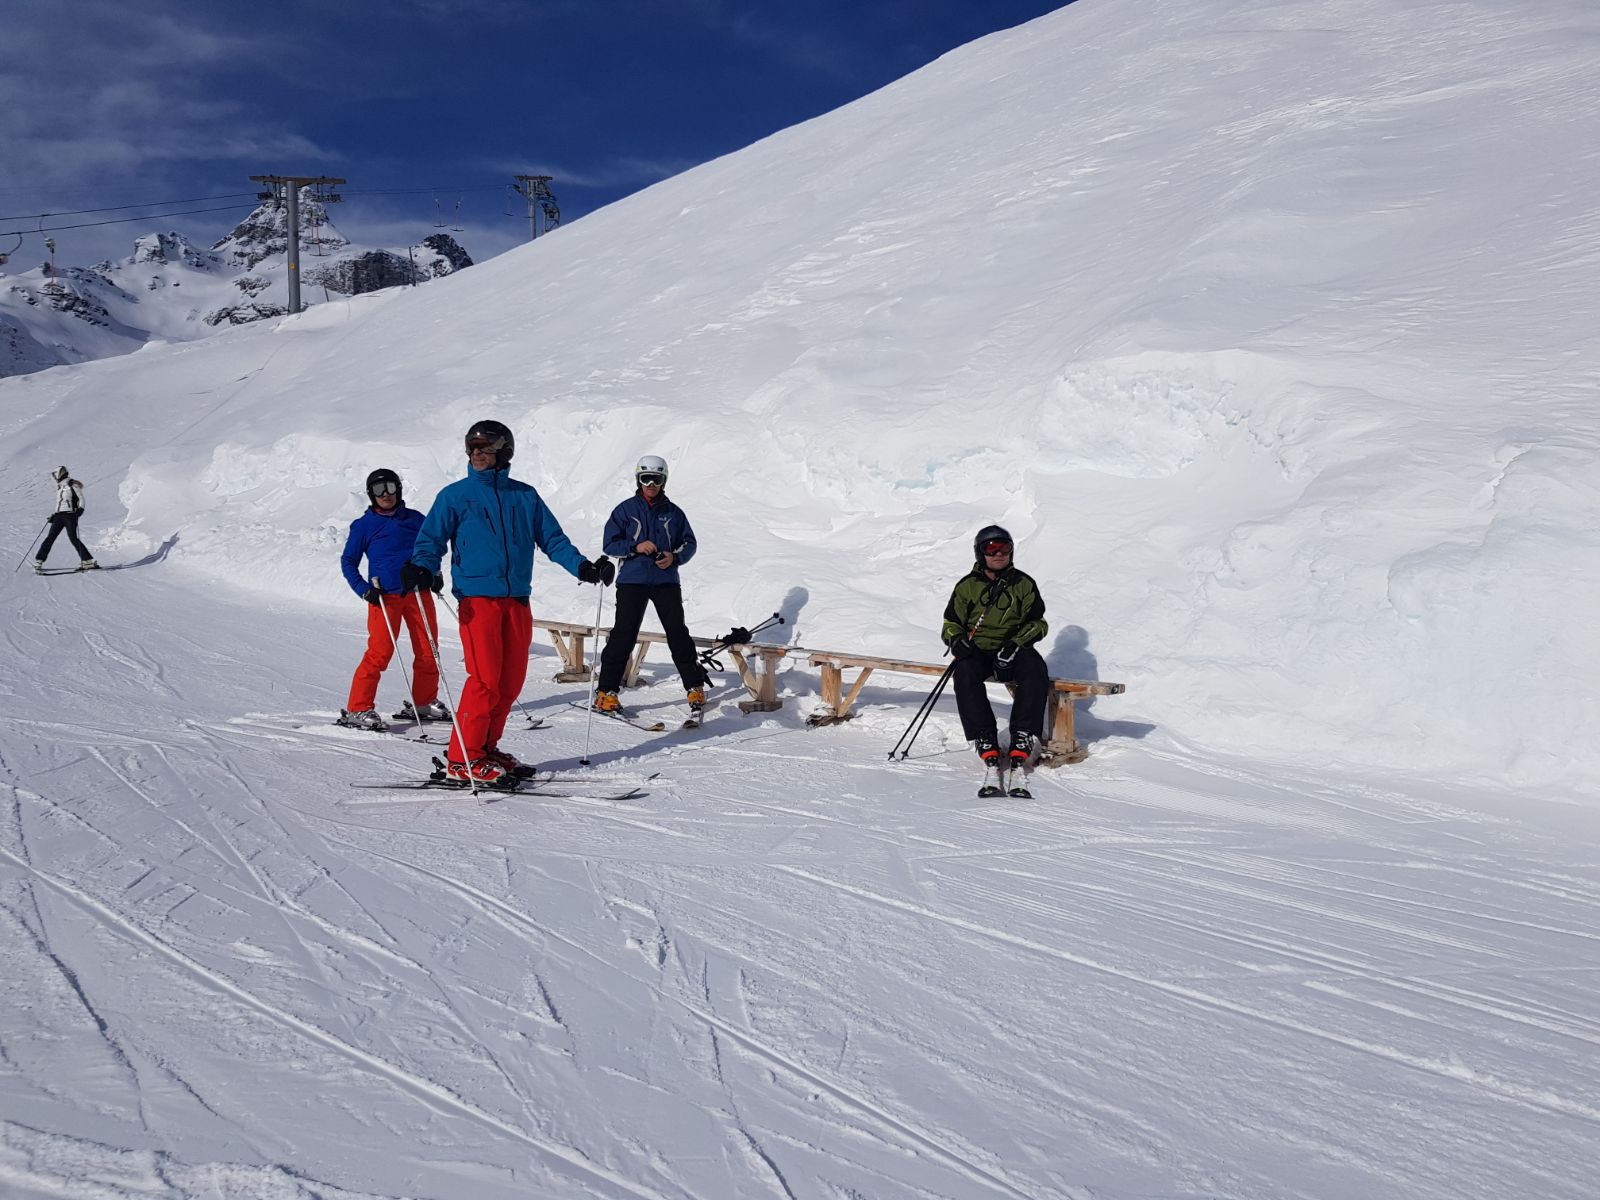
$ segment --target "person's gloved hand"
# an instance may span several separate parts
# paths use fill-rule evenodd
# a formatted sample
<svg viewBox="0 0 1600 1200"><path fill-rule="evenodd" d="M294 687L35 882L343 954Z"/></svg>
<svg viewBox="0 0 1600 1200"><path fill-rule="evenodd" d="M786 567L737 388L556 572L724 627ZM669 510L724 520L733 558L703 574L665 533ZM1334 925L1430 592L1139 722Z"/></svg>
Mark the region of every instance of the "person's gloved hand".
<svg viewBox="0 0 1600 1200"><path fill-rule="evenodd" d="M1004 643L996 654L994 665L994 677L996 681L1004 683L1012 679L1016 658L1021 648L1017 643L1008 641Z"/></svg>
<svg viewBox="0 0 1600 1200"><path fill-rule="evenodd" d="M951 639L948 644L951 654L958 660L970 657L978 653L978 648L973 641L970 635L962 633Z"/></svg>
<svg viewBox="0 0 1600 1200"><path fill-rule="evenodd" d="M442 591L443 581L442 576L436 576L431 570L414 563L408 562L401 567L401 586L403 592L419 592L427 590L438 592Z"/></svg>
<svg viewBox="0 0 1600 1200"><path fill-rule="evenodd" d="M581 562L578 571L578 577L581 582L595 584L608 585L615 579L615 566L608 557L603 556L594 560Z"/></svg>
<svg viewBox="0 0 1600 1200"><path fill-rule="evenodd" d="M752 635L746 627L735 627L721 639L724 644L729 645L745 644L751 641Z"/></svg>
<svg viewBox="0 0 1600 1200"><path fill-rule="evenodd" d="M382 591L374 584L369 584L367 591L363 594L362 598L371 605L376 606L382 606Z"/></svg>

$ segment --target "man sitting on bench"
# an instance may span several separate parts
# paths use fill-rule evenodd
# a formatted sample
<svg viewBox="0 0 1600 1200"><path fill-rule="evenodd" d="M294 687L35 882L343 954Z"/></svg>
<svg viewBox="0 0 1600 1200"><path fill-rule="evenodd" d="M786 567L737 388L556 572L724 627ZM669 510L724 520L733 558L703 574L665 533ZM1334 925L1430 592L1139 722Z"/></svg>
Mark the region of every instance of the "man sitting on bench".
<svg viewBox="0 0 1600 1200"><path fill-rule="evenodd" d="M1045 606L1034 579L1013 565L1013 538L1004 528L992 524L979 531L974 541L975 566L956 584L944 614L942 637L956 659L952 676L964 734L985 764L1017 771L1030 765L1040 745L1050 684L1046 662L1033 646L1046 635ZM1001 763L996 719L984 686L989 678L1014 686L1009 763Z"/></svg>

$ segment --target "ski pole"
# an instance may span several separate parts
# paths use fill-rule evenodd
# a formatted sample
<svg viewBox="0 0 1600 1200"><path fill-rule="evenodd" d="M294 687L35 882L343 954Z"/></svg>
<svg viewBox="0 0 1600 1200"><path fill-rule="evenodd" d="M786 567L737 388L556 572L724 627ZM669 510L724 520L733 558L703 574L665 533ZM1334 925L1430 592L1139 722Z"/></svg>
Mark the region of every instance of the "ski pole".
<svg viewBox="0 0 1600 1200"><path fill-rule="evenodd" d="M703 666L721 672L724 668L717 659L715 655L733 646L745 644L750 638L744 638L734 642L731 631L729 635L724 635L698 655ZM785 620L778 612L774 612L771 616L753 628L743 631L751 637L775 624L786 624Z"/></svg>
<svg viewBox="0 0 1600 1200"><path fill-rule="evenodd" d="M591 686L586 724L584 752L579 764L586 767L590 764L589 754L590 738L598 685L599 663L599 637L606 586L602 580L599 585L599 594L592 638L595 656L590 668L591 672Z"/></svg>
<svg viewBox="0 0 1600 1200"><path fill-rule="evenodd" d="M440 676L441 685L446 695L453 695L443 671L443 664L436 634L424 615L423 623L430 649ZM461 748L465 764L467 747L459 726L457 715L458 704L451 704L449 708L454 743ZM477 781L472 778L469 762L467 773L470 790L475 797L478 793ZM439 593L439 599L459 625L459 616L456 611ZM447 746L446 761L448 776L448 748ZM421 603L419 596L419 608Z"/></svg>
<svg viewBox="0 0 1600 1200"><path fill-rule="evenodd" d="M922 717L911 737L902 750L900 756L902 760L908 757L915 741L925 727L934 710L941 695L951 676L947 675L937 688L932 700Z"/></svg>
<svg viewBox="0 0 1600 1200"><path fill-rule="evenodd" d="M51 523L48 518L40 530L35 536L14 570L19 570L40 540Z"/></svg>
<svg viewBox="0 0 1600 1200"><path fill-rule="evenodd" d="M957 660L952 659L931 691L924 699L921 706L888 754L888 759L893 760L904 742L904 749L899 756L902 760L908 756L912 745L926 723L953 672Z"/></svg>
<svg viewBox="0 0 1600 1200"><path fill-rule="evenodd" d="M411 680L398 645L396 626L390 623L388 610L382 593L380 581L374 576L373 586L378 588L380 592L379 608L383 615L385 625L389 632L395 660L399 662L407 687L407 694L411 699L413 716L417 716ZM396 613L396 625L401 618L401 614Z"/></svg>
<svg viewBox="0 0 1600 1200"><path fill-rule="evenodd" d="M953 671L958 660L953 657L951 662L931 694L900 738L903 742L910 733L910 737L899 757L903 760L909 756L911 745L920 733ZM995 582L986 590L987 600L976 621L965 635L970 639L978 632L996 600ZM895 752L900 746L899 740L888 754L891 761L895 756ZM913 732L911 725L916 727Z"/></svg>

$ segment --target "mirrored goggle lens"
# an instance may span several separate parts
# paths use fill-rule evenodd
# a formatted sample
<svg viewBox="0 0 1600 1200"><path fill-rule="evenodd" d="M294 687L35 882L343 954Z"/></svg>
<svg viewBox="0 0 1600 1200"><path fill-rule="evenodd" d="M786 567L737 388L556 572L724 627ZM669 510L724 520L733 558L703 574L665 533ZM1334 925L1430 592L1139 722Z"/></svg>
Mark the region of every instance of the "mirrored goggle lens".
<svg viewBox="0 0 1600 1200"><path fill-rule="evenodd" d="M370 493L374 496L398 494L399 490L399 485L390 481L381 481L372 485Z"/></svg>
<svg viewBox="0 0 1600 1200"><path fill-rule="evenodd" d="M504 447L504 438L498 438L490 439L486 438L472 438L467 440L466 445L468 453L487 451L497 452Z"/></svg>
<svg viewBox="0 0 1600 1200"><path fill-rule="evenodd" d="M642 473L637 476L639 484L644 485L654 485L659 486L664 484L665 480L665 476L657 473Z"/></svg>
<svg viewBox="0 0 1600 1200"><path fill-rule="evenodd" d="M1006 541L994 540L985 543L982 548L985 555L1009 554L1012 550L1012 543Z"/></svg>

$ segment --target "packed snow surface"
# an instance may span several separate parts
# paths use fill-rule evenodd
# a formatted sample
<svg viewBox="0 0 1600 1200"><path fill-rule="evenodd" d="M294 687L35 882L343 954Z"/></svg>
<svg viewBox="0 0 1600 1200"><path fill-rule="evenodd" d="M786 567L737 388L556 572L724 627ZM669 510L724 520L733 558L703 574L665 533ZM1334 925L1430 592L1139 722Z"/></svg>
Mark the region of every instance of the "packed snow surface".
<svg viewBox="0 0 1600 1200"><path fill-rule="evenodd" d="M1088 1L972 45L858 103L685 174L467 273L137 354L0 381L4 521L25 557L65 462L89 489L83 534L110 572L7 580L0 758L0 1195L24 1197L560 1197L1589 1198L1600 1147L1600 842L1595 597L1600 578L1600 346L1592 335L1600 254L1600 11L1581 1ZM681 689L658 650L629 702L668 733L586 720L543 641L506 744L527 759L592 775L551 795L494 801L350 786L419 776L435 746L330 727L363 644L364 609L338 575L337 556L370 468L395 467L417 507L462 471L461 433L481 416L517 431L516 475L536 484L586 554L644 452L663 455L702 545L684 577L696 634L785 614L775 641L937 662L941 609L983 523L1006 524L1047 600L1053 673L1128 684L1080 719L1089 761L1034 775L1035 800L986 801L948 700L903 764L885 759L929 681L874 674L849 725L808 729L817 675L792 655L778 713L742 715L732 674L701 732L676 730ZM592 622L599 595L542 559L532 582L537 617ZM445 630L446 681L461 683L459 641ZM380 694L388 711L405 697L398 664Z"/></svg>

